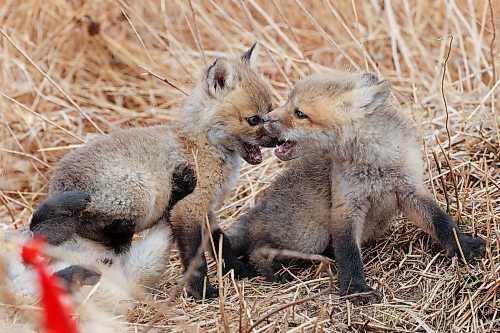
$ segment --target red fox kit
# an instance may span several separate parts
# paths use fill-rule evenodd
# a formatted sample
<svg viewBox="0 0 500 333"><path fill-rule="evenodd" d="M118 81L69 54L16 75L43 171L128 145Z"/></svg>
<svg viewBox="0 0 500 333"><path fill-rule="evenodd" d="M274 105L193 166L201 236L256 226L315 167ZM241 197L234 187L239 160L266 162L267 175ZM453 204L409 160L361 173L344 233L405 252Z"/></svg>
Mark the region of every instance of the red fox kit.
<svg viewBox="0 0 500 333"><path fill-rule="evenodd" d="M134 301L139 300L145 295L139 287L154 287L161 277L169 260L171 244L171 230L168 220L170 211L177 202L192 192L196 185L195 175L188 168L178 173L174 173L170 201L164 215L155 226L150 229L143 239L132 243L126 251L118 253L104 244L100 244L75 234L69 239L50 249L60 253L61 258L51 260L49 267L50 271L61 278L63 284L70 293L71 299L78 306L79 326L82 332L124 332L127 328L122 322L112 319L118 315L124 315L135 305ZM0 302L14 306L27 306L36 304L40 297L36 275L32 269L25 266L21 259L20 246L15 246L16 241L23 241L27 238L12 232L0 234L0 242L5 241L0 248ZM78 205L85 205L85 200L79 201L78 197L85 198L82 191L56 193L41 204L34 216L36 220L71 212L67 209L84 209ZM23 316L9 308L0 309L0 330L13 331L22 327L34 332L40 323L40 319L27 315Z"/></svg>
<svg viewBox="0 0 500 333"><path fill-rule="evenodd" d="M79 317L78 326L82 332L123 332L128 329L121 321L112 319L119 315L125 315L144 295L137 286L154 287L161 277L169 260L171 241L171 230L166 220L160 220L142 240L132 243L130 249L123 253L117 254L104 246L78 236L51 249L62 253L65 261L52 260L49 269L62 278L70 293L70 299L78 307L74 308ZM0 238L4 237L9 243L3 244L0 250L1 283L0 301L10 306L0 308L0 331L7 332L27 331L34 332L39 331L41 322L37 316L32 316L32 312L25 312L28 306L36 306L40 299L40 294L38 278L33 270L22 263L20 247L14 246L15 236L3 234Z"/></svg>
<svg viewBox="0 0 500 333"><path fill-rule="evenodd" d="M120 130L92 141L64 157L55 168L49 187L50 196L77 191L86 195L77 199L86 201L82 209L60 208L60 214L32 221L31 228L34 232L45 234L52 243L64 241L74 233L94 241L102 243L119 253L128 247L134 233L150 227L163 215L171 197L172 179L174 174L181 174L186 167L197 172L197 184L194 192L178 203L172 211L171 220L174 238L178 243L184 267L187 268L202 243L202 228L205 216L215 210L237 178L241 157L251 164L257 164L263 161L259 146L273 146L275 141L262 127L262 117L272 109L270 89L262 77L255 69L256 44L240 57L236 59L218 58L205 72L202 78L185 102L175 125ZM234 269L236 274L243 278L253 272L232 254L228 240L224 239L223 257L226 269ZM196 298L202 297L207 270L205 256L189 284L189 291ZM216 241L224 235L214 222L211 229ZM216 290L207 282L206 296L216 297Z"/></svg>
<svg viewBox="0 0 500 333"><path fill-rule="evenodd" d="M373 74L338 73L330 76L314 76L300 81L292 91L286 104L267 115L265 127L283 143L276 148L275 155L282 160L290 160L303 156L308 157L290 165L266 194L263 201L239 221L229 233L236 250L240 251L247 247L252 251L257 246L269 246L311 253L322 253L331 241L338 268L341 295L369 292L373 289L366 284L360 250L361 242L379 236L399 210L437 240L450 255L463 255L468 260L485 255L485 241L464 235L450 216L444 212L428 194L423 182L423 162L415 128L411 121L385 103L390 91L389 81L381 81ZM276 262L270 262L254 254L253 261L261 273L269 277L275 274ZM246 244L241 239L241 234L248 235Z"/></svg>

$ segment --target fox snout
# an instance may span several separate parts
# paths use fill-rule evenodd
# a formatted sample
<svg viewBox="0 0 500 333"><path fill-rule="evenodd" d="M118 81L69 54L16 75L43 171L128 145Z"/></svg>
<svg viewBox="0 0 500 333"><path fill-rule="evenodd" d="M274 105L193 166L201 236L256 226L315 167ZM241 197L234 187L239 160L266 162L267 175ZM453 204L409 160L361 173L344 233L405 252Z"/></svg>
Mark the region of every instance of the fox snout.
<svg viewBox="0 0 500 333"><path fill-rule="evenodd" d="M264 124L265 125L266 123L270 123L278 121L278 114L283 111L282 109L284 108L280 107L279 107L270 112L269 112L262 116L262 121Z"/></svg>
<svg viewBox="0 0 500 333"><path fill-rule="evenodd" d="M263 117L263 121L264 129L272 136L278 139L278 140L281 139L282 133L282 127L280 122L278 116L279 109L276 109L271 112L267 114Z"/></svg>

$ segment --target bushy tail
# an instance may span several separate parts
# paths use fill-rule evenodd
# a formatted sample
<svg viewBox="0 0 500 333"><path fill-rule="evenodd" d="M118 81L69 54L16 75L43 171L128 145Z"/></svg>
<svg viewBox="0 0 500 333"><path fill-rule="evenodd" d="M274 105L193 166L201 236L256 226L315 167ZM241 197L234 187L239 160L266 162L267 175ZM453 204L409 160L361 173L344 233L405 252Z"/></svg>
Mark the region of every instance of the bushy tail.
<svg viewBox="0 0 500 333"><path fill-rule="evenodd" d="M132 284L150 287L155 285L159 280L164 272L169 260L172 241L170 227L165 220L160 220L156 226L151 229L143 239L133 244L129 251L123 254L121 258L121 263L127 280Z"/></svg>
<svg viewBox="0 0 500 333"><path fill-rule="evenodd" d="M128 310L134 307L136 301L141 299L146 295L145 291L141 286L150 287L155 286L160 279L168 263L171 245L171 233L169 225L164 220L160 220L157 225L151 229L143 239L133 243L130 249L112 260L111 266L103 265L96 266L100 272L98 276L87 274L78 265L72 266L65 270L70 270L71 280L74 280L75 274L80 273L80 280L83 280L81 291L83 295L92 295L89 301L105 313L118 314L126 314ZM100 282L99 288L93 291L95 281L91 280L96 277ZM96 321L91 318L87 322L92 323Z"/></svg>

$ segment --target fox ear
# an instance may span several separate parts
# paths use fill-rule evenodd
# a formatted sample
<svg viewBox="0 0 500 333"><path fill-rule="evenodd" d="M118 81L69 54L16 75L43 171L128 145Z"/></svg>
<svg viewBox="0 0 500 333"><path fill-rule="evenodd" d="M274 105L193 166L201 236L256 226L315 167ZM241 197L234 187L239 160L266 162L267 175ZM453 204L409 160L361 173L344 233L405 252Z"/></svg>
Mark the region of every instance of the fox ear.
<svg viewBox="0 0 500 333"><path fill-rule="evenodd" d="M256 69L256 60L258 56L259 50L260 48L258 43L256 41L251 47L251 48L244 53L242 54L241 59L249 64L251 68Z"/></svg>
<svg viewBox="0 0 500 333"><path fill-rule="evenodd" d="M215 97L221 97L226 95L230 91L234 88L235 84L235 76L233 67L229 63L223 59L217 59L208 69L207 73L206 80L210 94Z"/></svg>
<svg viewBox="0 0 500 333"><path fill-rule="evenodd" d="M369 86L363 87L359 89L358 98L358 106L361 108L368 108L373 110L384 105L391 91L391 84L389 80L384 80Z"/></svg>
<svg viewBox="0 0 500 333"><path fill-rule="evenodd" d="M361 86L370 86L379 83L380 81L376 74L370 72L366 72L366 73L361 74Z"/></svg>

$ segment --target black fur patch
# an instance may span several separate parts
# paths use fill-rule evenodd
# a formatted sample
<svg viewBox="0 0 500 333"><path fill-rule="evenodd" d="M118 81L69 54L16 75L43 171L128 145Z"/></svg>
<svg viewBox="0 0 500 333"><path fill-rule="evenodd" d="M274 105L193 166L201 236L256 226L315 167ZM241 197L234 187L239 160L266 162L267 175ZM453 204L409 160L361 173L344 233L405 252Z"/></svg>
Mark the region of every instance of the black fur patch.
<svg viewBox="0 0 500 333"><path fill-rule="evenodd" d="M365 282L364 267L360 254L360 251L351 232L346 232L345 234L336 238L334 245L334 249L339 277L340 289L340 294L343 296L351 294L368 292L374 290Z"/></svg>
<svg viewBox="0 0 500 333"><path fill-rule="evenodd" d="M55 273L61 280L66 289L71 291L74 285L94 285L100 281L101 275L100 273L93 271L82 266L77 265L73 265L66 268Z"/></svg>
<svg viewBox="0 0 500 333"><path fill-rule="evenodd" d="M112 249L118 254L126 251L130 248L132 241L133 236L135 232L135 221L125 220L114 220L111 224L106 226L103 228L102 243L108 247Z"/></svg>
<svg viewBox="0 0 500 333"><path fill-rule="evenodd" d="M163 214L163 218L166 218L169 222L170 218L170 213L173 208L177 202L181 200L185 197L193 192L196 186L197 182L196 174L194 170L189 167L185 166L178 166L174 171L172 177L172 188L168 206Z"/></svg>
<svg viewBox="0 0 500 333"><path fill-rule="evenodd" d="M174 237L177 241L180 254L184 269L186 271L192 261L196 256L199 248L202 244L202 229L200 223L193 223L190 225L184 225L179 227L174 225L172 227ZM202 254L200 262L189 283L188 290L193 297L198 300L202 299L204 286L206 279L206 298L212 298L217 297L218 293L217 289L212 286L208 281L207 273L208 269L206 259L204 254Z"/></svg>
<svg viewBox="0 0 500 333"><path fill-rule="evenodd" d="M436 202L429 198L425 197L419 197L419 204L421 209L427 210L432 219L431 223L437 238L441 245L446 250L449 255L461 257L460 249L455 238L454 229L460 242L460 246L466 260L470 261L478 257L484 257L486 252L486 244L484 240L477 238L473 238L462 233L451 216L446 213Z"/></svg>
<svg viewBox="0 0 500 333"><path fill-rule="evenodd" d="M224 261L223 272L225 273L233 269L234 273L237 278L253 277L257 275L257 272L248 264L238 259L237 255L233 252L229 238L224 234L222 230L218 229L212 232L212 236L214 243L216 255L219 255L219 243L222 238L222 257Z"/></svg>
<svg viewBox="0 0 500 333"><path fill-rule="evenodd" d="M89 195L81 191L69 191L55 194L47 198L34 212L30 224L30 230L36 235L43 235L51 245L58 245L72 238L76 231L78 226L78 219L79 215L86 207L90 201Z"/></svg>

